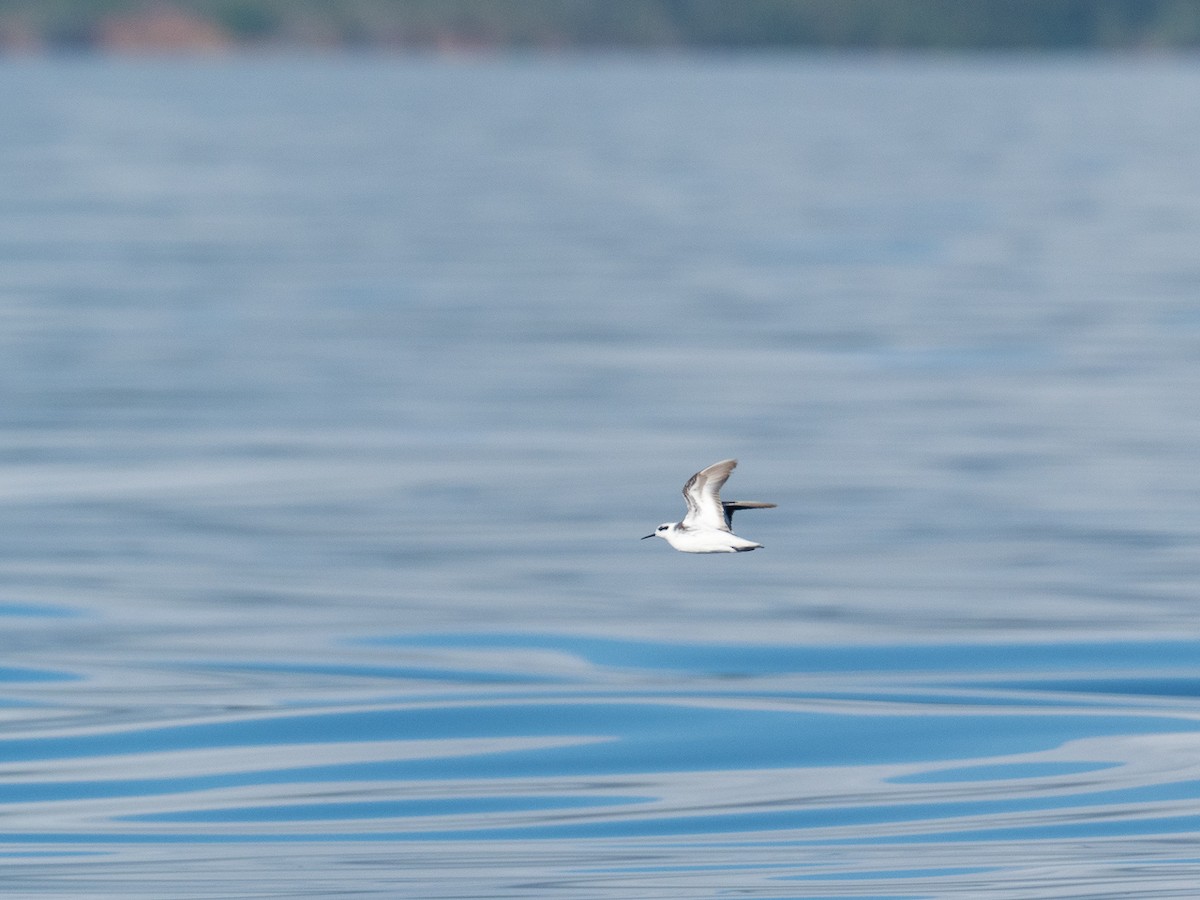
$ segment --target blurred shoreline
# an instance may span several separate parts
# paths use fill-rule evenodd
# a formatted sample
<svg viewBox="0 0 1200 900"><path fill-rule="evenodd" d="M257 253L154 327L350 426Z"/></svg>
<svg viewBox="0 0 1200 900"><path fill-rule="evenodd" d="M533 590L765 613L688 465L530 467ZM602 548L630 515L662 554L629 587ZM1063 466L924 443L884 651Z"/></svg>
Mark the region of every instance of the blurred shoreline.
<svg viewBox="0 0 1200 900"><path fill-rule="evenodd" d="M607 51L685 52L711 50L842 50L874 52L935 51L1116 51L1124 53L1190 52L1200 48L1200 4L1181 4L1163 0L1051 0L1022 6L990 0L749 0L736 4L702 0L577 0L568 4L531 0L404 0L358 0L342 3L315 0L176 0L172 2L73 0L50 4L24 0L0 0L0 55L33 55L74 52L120 55L157 54L219 55L229 53L292 51L406 53L457 55Z"/></svg>

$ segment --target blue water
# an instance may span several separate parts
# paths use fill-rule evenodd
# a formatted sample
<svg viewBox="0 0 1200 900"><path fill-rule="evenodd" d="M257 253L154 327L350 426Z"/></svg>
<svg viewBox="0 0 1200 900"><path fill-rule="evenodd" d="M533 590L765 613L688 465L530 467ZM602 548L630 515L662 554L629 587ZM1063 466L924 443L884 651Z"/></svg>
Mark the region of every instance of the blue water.
<svg viewBox="0 0 1200 900"><path fill-rule="evenodd" d="M555 58L551 59L3 60L0 122L0 874L6 895L38 897L787 898L1194 898L1200 878L1200 332L1200 68L1188 59ZM774 501L778 509L740 513L738 531L766 545L752 554L693 557L639 537L683 511L679 488L693 470L730 455L741 459L726 496Z"/></svg>

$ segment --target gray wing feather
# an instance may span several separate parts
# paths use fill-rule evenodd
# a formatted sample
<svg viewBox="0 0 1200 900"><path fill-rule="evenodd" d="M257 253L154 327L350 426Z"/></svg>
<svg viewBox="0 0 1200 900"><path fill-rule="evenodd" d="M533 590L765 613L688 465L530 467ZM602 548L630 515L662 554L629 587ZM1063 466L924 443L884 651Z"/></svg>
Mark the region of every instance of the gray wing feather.
<svg viewBox="0 0 1200 900"><path fill-rule="evenodd" d="M720 490L737 464L736 459L728 459L714 464L694 474L683 487L683 494L689 510L682 523L684 527L700 526L729 531L727 516L719 496Z"/></svg>
<svg viewBox="0 0 1200 900"><path fill-rule="evenodd" d="M723 501L722 503L725 521L728 531L732 529L732 521L734 512L739 509L757 509L776 508L777 504L773 503L754 501Z"/></svg>

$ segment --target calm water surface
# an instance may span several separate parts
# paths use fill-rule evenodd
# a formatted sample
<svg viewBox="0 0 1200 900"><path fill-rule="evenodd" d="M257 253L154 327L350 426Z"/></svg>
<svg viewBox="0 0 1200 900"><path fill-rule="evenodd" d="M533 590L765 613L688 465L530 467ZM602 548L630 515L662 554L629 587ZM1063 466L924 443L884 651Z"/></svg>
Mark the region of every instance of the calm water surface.
<svg viewBox="0 0 1200 900"><path fill-rule="evenodd" d="M1193 898L1200 878L1200 442L1200 66L1173 61L796 59L387 61L331 59L198 62L5 61L0 67L0 528L0 871L6 895L38 897L791 898ZM738 522L765 550L730 557L685 555L637 538L683 511L678 489L692 471L728 455L742 459L726 495L779 503Z"/></svg>

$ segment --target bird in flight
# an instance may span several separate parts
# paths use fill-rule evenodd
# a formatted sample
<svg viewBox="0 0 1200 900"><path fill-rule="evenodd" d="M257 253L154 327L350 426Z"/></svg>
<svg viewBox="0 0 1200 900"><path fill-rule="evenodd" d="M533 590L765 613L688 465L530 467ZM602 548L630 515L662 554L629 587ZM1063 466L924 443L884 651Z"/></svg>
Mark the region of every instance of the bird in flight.
<svg viewBox="0 0 1200 900"><path fill-rule="evenodd" d="M682 488L688 511L681 522L660 524L654 532L641 538L662 537L677 551L693 553L726 553L750 551L764 546L733 534L731 529L733 513L739 509L775 508L777 504L757 501L722 501L719 492L738 463L735 458L715 463L693 475Z"/></svg>

